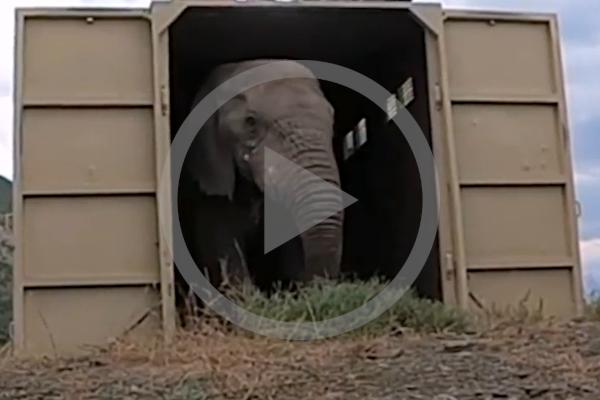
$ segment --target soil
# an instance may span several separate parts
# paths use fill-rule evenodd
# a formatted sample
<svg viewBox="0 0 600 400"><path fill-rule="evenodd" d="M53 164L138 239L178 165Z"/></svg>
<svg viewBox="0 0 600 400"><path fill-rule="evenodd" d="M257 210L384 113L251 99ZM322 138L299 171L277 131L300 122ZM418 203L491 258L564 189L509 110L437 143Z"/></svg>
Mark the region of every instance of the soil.
<svg viewBox="0 0 600 400"><path fill-rule="evenodd" d="M284 399L332 399L389 400L393 399L452 400L511 400L534 399L539 400L600 399L600 323L571 322L564 324L510 325L471 335L421 335L405 332L378 338L349 338L306 343L287 343L214 331L199 333L182 333L171 346L120 343L88 356L69 359L18 360L7 356L0 364L0 399Z"/></svg>

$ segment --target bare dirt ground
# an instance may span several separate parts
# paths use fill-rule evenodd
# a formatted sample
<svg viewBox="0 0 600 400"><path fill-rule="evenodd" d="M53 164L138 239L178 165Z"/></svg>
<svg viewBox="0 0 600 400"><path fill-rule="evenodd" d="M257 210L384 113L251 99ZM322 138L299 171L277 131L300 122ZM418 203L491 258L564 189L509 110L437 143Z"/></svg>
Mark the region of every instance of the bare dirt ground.
<svg viewBox="0 0 600 400"><path fill-rule="evenodd" d="M358 399L365 400L418 399L455 400L536 399L541 400L600 399L600 324L587 322L565 324L510 325L496 328L488 332L462 336L444 335L422 336L407 332L384 337L365 339L350 338L307 343L288 343L211 331L200 334L183 333L170 347L118 343L94 355L76 359L25 361L5 356L0 363L0 399L288 399Z"/></svg>

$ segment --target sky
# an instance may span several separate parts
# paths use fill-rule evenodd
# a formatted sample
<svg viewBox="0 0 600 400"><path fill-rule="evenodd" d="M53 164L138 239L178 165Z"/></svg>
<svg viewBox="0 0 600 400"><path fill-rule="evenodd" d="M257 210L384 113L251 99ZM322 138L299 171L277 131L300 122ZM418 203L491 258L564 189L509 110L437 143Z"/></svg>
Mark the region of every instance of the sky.
<svg viewBox="0 0 600 400"><path fill-rule="evenodd" d="M596 0L441 0L446 8L469 8L493 10L556 12L559 17L567 82L568 105L576 175L576 186L577 196L582 205L582 216L580 220L580 234L586 291L600 290L600 75L600 1ZM92 7L147 7L150 0L0 0L0 57L4 62L0 63L0 174L12 178L12 118L14 19L14 7L62 7L69 6ZM435 0L425 2L441 2Z"/></svg>

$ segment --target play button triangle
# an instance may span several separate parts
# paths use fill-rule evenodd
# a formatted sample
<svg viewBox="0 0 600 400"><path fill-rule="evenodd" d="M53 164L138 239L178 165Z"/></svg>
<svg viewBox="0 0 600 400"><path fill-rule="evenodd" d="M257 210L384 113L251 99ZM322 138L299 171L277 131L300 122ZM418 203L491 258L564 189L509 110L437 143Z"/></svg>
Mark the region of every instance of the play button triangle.
<svg viewBox="0 0 600 400"><path fill-rule="evenodd" d="M292 239L358 201L359 200L344 192L338 187L328 182L284 157L272 149L265 147L264 162L264 250L265 254L277 248ZM311 191L318 192L319 200L307 200L296 191L307 189ZM296 204L297 213L290 213L289 204Z"/></svg>

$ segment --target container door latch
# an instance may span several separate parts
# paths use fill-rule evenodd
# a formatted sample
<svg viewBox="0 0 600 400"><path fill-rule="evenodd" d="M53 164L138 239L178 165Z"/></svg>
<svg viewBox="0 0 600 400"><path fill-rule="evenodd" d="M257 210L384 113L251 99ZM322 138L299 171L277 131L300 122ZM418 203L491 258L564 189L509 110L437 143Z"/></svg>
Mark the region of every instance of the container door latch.
<svg viewBox="0 0 600 400"><path fill-rule="evenodd" d="M161 103L161 112L163 116L164 116L168 115L169 107L169 102L167 90L165 85L161 85L160 93Z"/></svg>

